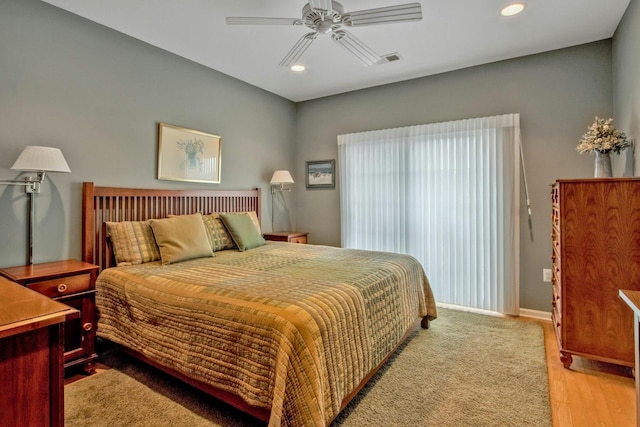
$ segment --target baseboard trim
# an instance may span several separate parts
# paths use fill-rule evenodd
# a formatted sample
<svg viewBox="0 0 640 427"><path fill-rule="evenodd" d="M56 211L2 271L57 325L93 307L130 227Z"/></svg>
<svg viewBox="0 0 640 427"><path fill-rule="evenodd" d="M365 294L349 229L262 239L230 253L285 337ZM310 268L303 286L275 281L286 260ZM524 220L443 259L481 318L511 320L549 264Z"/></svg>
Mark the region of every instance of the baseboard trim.
<svg viewBox="0 0 640 427"><path fill-rule="evenodd" d="M477 308L464 306L440 302L436 302L437 307L441 307L453 309L457 310L470 312L487 315L498 317L509 317L506 315L496 312Z"/></svg>
<svg viewBox="0 0 640 427"><path fill-rule="evenodd" d="M477 313L482 314L500 317L510 317L507 315L501 314L496 312L480 309L462 306L439 302L435 304L442 307ZM530 309L520 308L519 311L519 316L533 319L551 321L551 313L542 311L534 310Z"/></svg>
<svg viewBox="0 0 640 427"><path fill-rule="evenodd" d="M551 313L542 311L522 308L519 310L519 314L521 317L525 317L534 319L550 321L551 319Z"/></svg>

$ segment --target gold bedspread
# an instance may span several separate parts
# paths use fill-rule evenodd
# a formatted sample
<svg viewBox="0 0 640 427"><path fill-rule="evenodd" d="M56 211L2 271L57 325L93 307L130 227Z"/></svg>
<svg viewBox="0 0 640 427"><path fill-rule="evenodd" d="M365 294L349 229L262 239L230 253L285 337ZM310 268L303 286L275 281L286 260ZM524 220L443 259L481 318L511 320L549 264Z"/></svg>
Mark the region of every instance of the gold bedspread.
<svg viewBox="0 0 640 427"><path fill-rule="evenodd" d="M419 263L412 257L394 254L275 242L244 252L232 250L217 252L214 258L204 258L163 266L158 262L106 269L97 278L97 303L100 314L98 335L139 352L157 363L240 396L251 405L272 410L268 426L325 426L337 415L342 401L396 345L417 318L425 316L436 317L436 308L428 281Z"/></svg>

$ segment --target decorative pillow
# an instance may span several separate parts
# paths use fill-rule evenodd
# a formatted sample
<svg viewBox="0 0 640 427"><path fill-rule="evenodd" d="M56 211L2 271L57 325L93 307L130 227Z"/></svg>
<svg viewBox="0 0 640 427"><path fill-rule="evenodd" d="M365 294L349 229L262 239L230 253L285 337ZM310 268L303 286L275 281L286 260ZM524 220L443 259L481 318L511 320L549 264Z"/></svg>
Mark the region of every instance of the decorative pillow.
<svg viewBox="0 0 640 427"><path fill-rule="evenodd" d="M116 261L117 266L133 265L148 262L160 260L160 253L150 225L149 221L125 221L121 222L106 222L107 236L110 238Z"/></svg>
<svg viewBox="0 0 640 427"><path fill-rule="evenodd" d="M169 264L196 258L214 256L201 214L196 214L175 216L162 219L153 219L149 221L154 234L156 242L159 248L162 264Z"/></svg>
<svg viewBox="0 0 640 427"><path fill-rule="evenodd" d="M253 220L249 214L230 214L220 213L219 215L225 226L229 231L235 243L240 251L244 251L261 246L266 244L266 243L260 232L259 228L257 228Z"/></svg>
<svg viewBox="0 0 640 427"><path fill-rule="evenodd" d="M255 211L246 211L242 212L233 212L223 213L226 215L249 215L251 219L258 231L259 232L261 233L261 227L260 222Z"/></svg>
<svg viewBox="0 0 640 427"><path fill-rule="evenodd" d="M225 227L218 213L213 213L202 216L206 231L211 243L212 248L214 252L222 250L235 248L236 246L231 236Z"/></svg>

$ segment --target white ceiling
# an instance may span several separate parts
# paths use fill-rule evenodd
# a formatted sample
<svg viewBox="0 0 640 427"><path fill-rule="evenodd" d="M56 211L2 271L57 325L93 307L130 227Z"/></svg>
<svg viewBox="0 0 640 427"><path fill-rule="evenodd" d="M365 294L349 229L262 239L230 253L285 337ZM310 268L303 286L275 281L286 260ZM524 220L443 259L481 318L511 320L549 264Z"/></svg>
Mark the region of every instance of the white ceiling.
<svg viewBox="0 0 640 427"><path fill-rule="evenodd" d="M301 36L311 31L305 26L254 26L226 25L226 16L253 16L299 18L305 1L299 0L42 0L61 8L296 102L506 59L611 38L630 0L526 0L528 8L518 16L507 18L500 16L499 9L511 0L421 0L423 20L413 22L348 28L350 32L380 55L397 52L401 57L400 61L365 67L348 52L333 42L329 35L320 35L300 59L309 68L304 72L296 74L277 65ZM408 3L413 0L341 0L345 12Z"/></svg>

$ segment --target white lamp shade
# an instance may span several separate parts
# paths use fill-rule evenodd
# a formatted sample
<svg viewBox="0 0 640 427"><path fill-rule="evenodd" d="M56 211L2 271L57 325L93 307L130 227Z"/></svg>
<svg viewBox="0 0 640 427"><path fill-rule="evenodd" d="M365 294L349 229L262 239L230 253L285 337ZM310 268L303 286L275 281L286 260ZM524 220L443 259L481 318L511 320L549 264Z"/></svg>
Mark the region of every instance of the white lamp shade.
<svg viewBox="0 0 640 427"><path fill-rule="evenodd" d="M294 181L290 173L286 170L278 170L276 171L275 171L271 179L270 184L274 185L277 184L290 184L294 183Z"/></svg>
<svg viewBox="0 0 640 427"><path fill-rule="evenodd" d="M60 172L70 173L71 171L60 149L48 147L36 146L26 146L11 168L12 170L29 171Z"/></svg>

